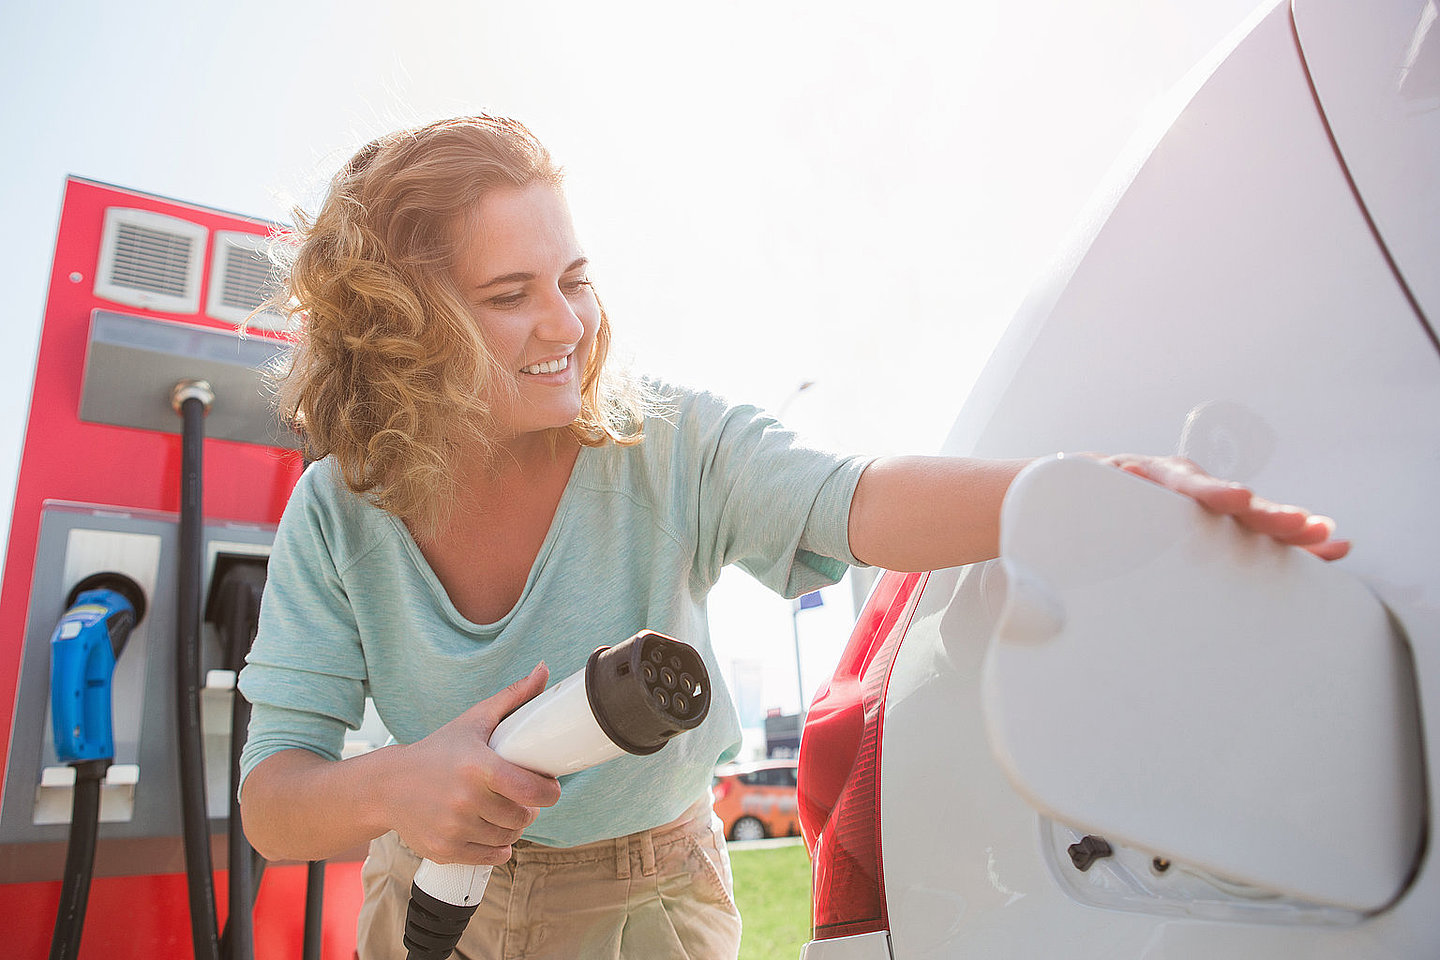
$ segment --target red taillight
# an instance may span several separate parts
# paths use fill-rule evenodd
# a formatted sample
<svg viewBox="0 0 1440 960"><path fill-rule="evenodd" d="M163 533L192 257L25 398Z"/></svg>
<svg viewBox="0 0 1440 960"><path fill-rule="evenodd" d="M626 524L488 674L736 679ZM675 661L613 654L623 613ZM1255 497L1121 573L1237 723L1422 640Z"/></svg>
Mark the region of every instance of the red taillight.
<svg viewBox="0 0 1440 960"><path fill-rule="evenodd" d="M826 939L887 929L880 845L879 774L883 699L889 673L928 574L887 572L873 590L831 681L818 692L807 717L800 749L798 803L802 831L813 860L814 939Z"/></svg>

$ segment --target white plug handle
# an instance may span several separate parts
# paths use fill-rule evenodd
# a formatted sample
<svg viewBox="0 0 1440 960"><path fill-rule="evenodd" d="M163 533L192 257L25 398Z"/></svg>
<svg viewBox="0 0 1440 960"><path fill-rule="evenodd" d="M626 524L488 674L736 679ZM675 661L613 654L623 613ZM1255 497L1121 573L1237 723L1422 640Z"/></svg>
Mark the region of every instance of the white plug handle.
<svg viewBox="0 0 1440 960"><path fill-rule="evenodd" d="M414 876L415 885L437 899L459 906L477 906L482 898L493 868L488 865L454 864L437 864L425 858Z"/></svg>
<svg viewBox="0 0 1440 960"><path fill-rule="evenodd" d="M532 771L555 777L587 768L625 753L598 727L585 690L585 669L581 669L526 703L504 719L493 732L488 745L502 758ZM481 901L492 867L463 864L436 864L426 858L415 875L415 885L437 899L458 906L475 906Z"/></svg>
<svg viewBox="0 0 1440 960"><path fill-rule="evenodd" d="M490 738L489 745L499 757L526 769L552 777L578 772L623 755L627 751L610 739L597 722L586 688L586 670L582 668L510 713L497 727Z"/></svg>

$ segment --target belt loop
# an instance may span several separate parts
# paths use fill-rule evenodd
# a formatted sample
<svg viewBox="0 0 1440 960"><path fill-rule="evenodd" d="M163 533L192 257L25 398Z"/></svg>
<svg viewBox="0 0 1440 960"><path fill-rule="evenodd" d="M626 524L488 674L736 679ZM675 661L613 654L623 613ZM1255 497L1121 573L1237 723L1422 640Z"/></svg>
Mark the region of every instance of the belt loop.
<svg viewBox="0 0 1440 960"><path fill-rule="evenodd" d="M616 879L630 879L629 836L620 836L615 839Z"/></svg>
<svg viewBox="0 0 1440 960"><path fill-rule="evenodd" d="M645 877L654 876L656 872L655 857L653 842L653 830L646 830L638 835L641 849L642 872Z"/></svg>

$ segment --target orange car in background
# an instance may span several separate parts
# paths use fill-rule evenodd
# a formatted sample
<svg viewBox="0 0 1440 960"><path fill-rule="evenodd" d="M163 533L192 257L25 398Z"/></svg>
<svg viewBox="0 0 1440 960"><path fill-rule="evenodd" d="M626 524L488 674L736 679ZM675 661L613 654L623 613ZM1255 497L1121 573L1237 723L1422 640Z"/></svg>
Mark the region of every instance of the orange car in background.
<svg viewBox="0 0 1440 960"><path fill-rule="evenodd" d="M800 832L796 801L797 759L785 758L722 766L716 769L713 787L715 811L723 823L726 836L732 840L753 840L771 837L798 836Z"/></svg>

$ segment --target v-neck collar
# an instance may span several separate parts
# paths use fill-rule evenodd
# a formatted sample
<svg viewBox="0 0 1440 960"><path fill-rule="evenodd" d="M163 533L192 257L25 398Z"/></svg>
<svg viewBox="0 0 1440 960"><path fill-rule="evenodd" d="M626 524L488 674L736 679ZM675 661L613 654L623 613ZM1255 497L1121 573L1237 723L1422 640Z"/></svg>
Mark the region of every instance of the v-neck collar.
<svg viewBox="0 0 1440 960"><path fill-rule="evenodd" d="M594 448L581 445L544 538L530 569L519 597L514 605L503 617L491 623L477 623L466 618L455 605L406 525L397 517L387 514L412 561L428 586L438 607L455 627L473 635L488 638L498 635L511 621L533 591L545 568L547 559L559 537L583 467L593 454Z"/></svg>

